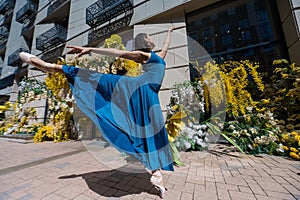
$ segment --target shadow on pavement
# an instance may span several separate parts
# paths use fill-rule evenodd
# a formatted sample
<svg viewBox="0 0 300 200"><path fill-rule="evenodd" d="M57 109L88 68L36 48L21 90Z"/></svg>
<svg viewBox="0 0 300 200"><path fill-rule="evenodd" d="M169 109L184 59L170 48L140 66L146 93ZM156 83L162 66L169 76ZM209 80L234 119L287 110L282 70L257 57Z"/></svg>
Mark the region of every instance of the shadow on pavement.
<svg viewBox="0 0 300 200"><path fill-rule="evenodd" d="M74 178L81 177L85 180L89 188L96 193L102 196L109 197L120 197L124 196L129 195L139 194L143 192L154 195L159 195L158 191L153 187L149 181L151 176L147 171L142 172L138 173L131 173L121 168L119 169L115 169L111 170L103 171L90 172L82 174L75 174L64 176L59 177L59 179L70 179Z"/></svg>

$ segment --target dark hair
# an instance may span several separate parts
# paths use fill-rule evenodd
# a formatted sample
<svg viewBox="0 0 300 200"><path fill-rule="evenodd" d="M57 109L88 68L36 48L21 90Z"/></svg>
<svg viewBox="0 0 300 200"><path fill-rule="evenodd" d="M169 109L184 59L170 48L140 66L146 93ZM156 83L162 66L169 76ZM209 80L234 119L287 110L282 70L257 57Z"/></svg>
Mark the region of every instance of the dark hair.
<svg viewBox="0 0 300 200"><path fill-rule="evenodd" d="M146 42L145 41L145 37L148 35L145 33L139 33L135 38L135 43L134 41L135 46L135 50L138 50L146 52L150 52L151 50L151 49L150 45Z"/></svg>

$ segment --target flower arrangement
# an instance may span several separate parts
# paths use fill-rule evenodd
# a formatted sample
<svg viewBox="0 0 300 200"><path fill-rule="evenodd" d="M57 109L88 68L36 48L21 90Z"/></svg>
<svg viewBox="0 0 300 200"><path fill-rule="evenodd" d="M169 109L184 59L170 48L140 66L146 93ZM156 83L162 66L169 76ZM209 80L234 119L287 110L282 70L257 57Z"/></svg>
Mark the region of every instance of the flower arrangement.
<svg viewBox="0 0 300 200"><path fill-rule="evenodd" d="M267 105L274 114L279 121L281 128L283 132L290 132L294 130L300 129L300 68L294 64L289 64L286 60L282 59L283 60L276 60L272 63L276 68L274 71L274 75L270 78L270 82L266 86L266 92L264 93L264 97L269 100L269 104Z"/></svg>
<svg viewBox="0 0 300 200"><path fill-rule="evenodd" d="M279 139L281 143L280 146L281 149L284 155L289 156L295 159L300 160L300 132L292 131L293 132L281 134Z"/></svg>
<svg viewBox="0 0 300 200"><path fill-rule="evenodd" d="M220 75L225 85L226 91L226 101L227 115L230 117L239 116L240 114L243 115L247 112L247 107L254 107L256 103L252 97L254 94L253 92L257 89L262 92L264 90L264 86L262 81L262 77L260 75L257 71L257 68L260 66L256 63L252 63L247 60L245 61L239 61L241 62L233 61L229 61L219 65L218 67L220 71Z"/></svg>
<svg viewBox="0 0 300 200"><path fill-rule="evenodd" d="M169 141L174 143L176 147L180 150L185 150L190 149L195 150L199 150L206 147L207 126L204 124L201 125L200 123L203 119L203 115L205 111L204 106L203 87L201 81L198 81L193 83L189 81L184 81L186 82L175 84L171 96L169 105L167 107L167 115L166 128L168 132Z"/></svg>
<svg viewBox="0 0 300 200"><path fill-rule="evenodd" d="M244 152L252 154L268 153L269 154L277 154L280 152L280 148L278 145L279 140L278 136L281 132L279 126L274 118L272 113L268 110L263 111L252 107L247 107L244 115L236 116L234 120L227 122L225 128L226 134L232 138L233 140Z"/></svg>
<svg viewBox="0 0 300 200"><path fill-rule="evenodd" d="M12 103L11 102L7 102L3 105L0 105L0 120L3 116L4 117L6 116L4 115L6 111L10 109L12 105Z"/></svg>
<svg viewBox="0 0 300 200"><path fill-rule="evenodd" d="M286 60L275 60L273 64L276 65L275 74L266 85L263 84L261 75L257 72L258 64L247 61L231 61L219 64L210 61L201 68L197 65L197 61L195 65L200 75L198 81L203 89L198 92L205 107L200 106L198 112L202 113L200 117L194 117L192 112L186 104L193 104L194 100L191 96L195 95L191 89L191 84L176 84L167 111L167 121L166 125L169 135L169 141L181 150L192 149L196 150L195 144L205 146L201 142L199 132L204 132L206 137L209 134L217 133L222 135L239 149L243 152L254 154L265 153L279 155L286 155L299 160L300 144L299 128L300 117L299 112L300 108L299 104L300 96L300 68L293 64L290 65ZM217 106L225 100L225 96L227 105L226 114L226 122L224 127L218 123L212 124L207 122L209 117L211 106ZM222 89L222 84L226 86ZM194 139L196 135L198 139Z"/></svg>

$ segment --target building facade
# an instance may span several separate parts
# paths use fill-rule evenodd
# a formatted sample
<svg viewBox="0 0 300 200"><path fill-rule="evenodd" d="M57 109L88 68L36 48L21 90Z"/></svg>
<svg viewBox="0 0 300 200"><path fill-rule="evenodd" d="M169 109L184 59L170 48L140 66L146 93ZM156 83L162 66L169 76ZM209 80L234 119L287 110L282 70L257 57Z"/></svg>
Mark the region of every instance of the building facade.
<svg viewBox="0 0 300 200"><path fill-rule="evenodd" d="M112 33L119 33L127 47L131 48L131 39L140 32L146 32L152 37L157 45L154 51L159 51L162 47L165 35L172 22L176 28L173 34L166 60L167 65L165 77L160 94L163 110L168 103L172 87L174 83L190 79L193 75L189 61L201 59L203 47L210 57L218 62L222 62L231 59L236 60L247 59L260 62L262 66L260 70L271 73L271 64L274 59L283 58L300 65L300 59L297 55L300 49L300 0L205 0L91 0L0 0L0 12L1 16L0 23L0 94L1 104L8 100L13 102L17 100L18 90L17 83L25 76L33 76L41 80L45 79L45 74L33 67L21 63L17 53L21 51L27 51L50 62L55 62L58 57L66 53L66 45L97 46ZM44 102L40 104L40 117L43 117ZM195 47L194 43L199 44L202 48Z"/></svg>

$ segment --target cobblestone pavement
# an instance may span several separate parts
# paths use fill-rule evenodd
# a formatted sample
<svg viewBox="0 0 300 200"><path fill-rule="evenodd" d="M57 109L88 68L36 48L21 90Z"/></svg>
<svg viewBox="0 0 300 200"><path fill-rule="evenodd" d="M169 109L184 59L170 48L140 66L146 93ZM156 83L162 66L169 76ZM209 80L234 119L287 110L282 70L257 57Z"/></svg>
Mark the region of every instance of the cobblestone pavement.
<svg viewBox="0 0 300 200"><path fill-rule="evenodd" d="M149 183L150 175L147 171L140 173L132 173L108 168L92 156L90 152L85 150L81 142L73 142L53 143L49 142L37 144L23 144L0 141L0 200L7 199L18 199L22 200L37 199L53 200L68 199L84 200L93 199L142 199L146 200L159 199L157 192ZM163 172L164 181L168 189L165 199L170 200L197 200L232 199L236 200L249 199L267 200L290 199L300 199L300 162L278 157L265 155L258 157L247 155L242 155L236 152L224 152L230 148L223 145L215 145L211 151L191 152L183 152L182 157L185 167L175 167L175 172Z"/></svg>

